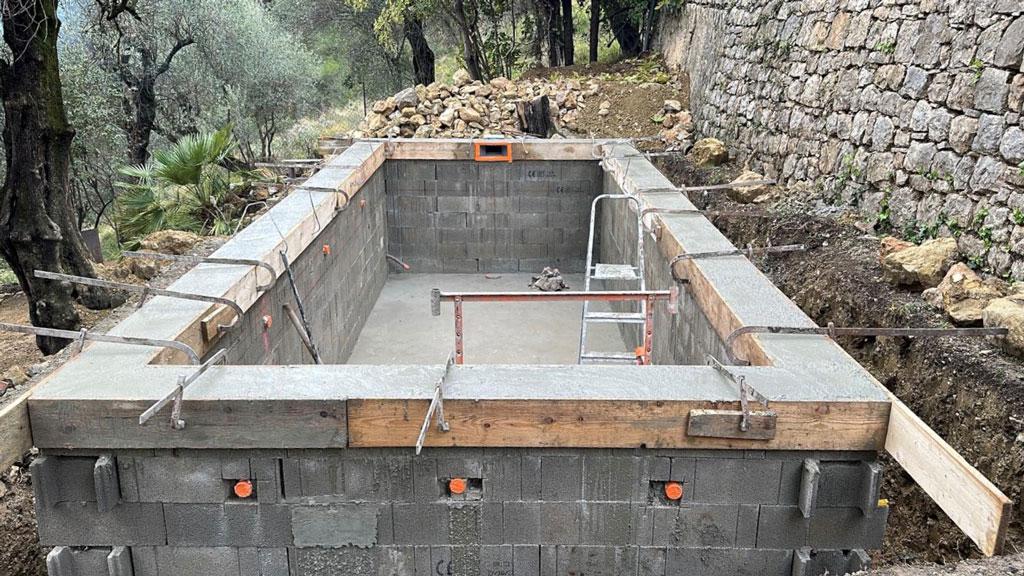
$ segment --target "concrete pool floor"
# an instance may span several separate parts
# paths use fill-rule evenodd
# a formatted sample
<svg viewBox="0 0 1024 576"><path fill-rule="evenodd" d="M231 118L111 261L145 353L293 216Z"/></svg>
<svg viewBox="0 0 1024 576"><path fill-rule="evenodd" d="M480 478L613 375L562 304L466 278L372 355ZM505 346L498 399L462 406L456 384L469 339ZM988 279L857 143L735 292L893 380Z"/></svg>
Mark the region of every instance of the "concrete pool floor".
<svg viewBox="0 0 1024 576"><path fill-rule="evenodd" d="M454 350L454 317L452 303L442 303L440 317L431 316L430 292L434 287L446 291L530 291L531 274L507 273L493 275L411 273L389 275L347 363L352 364L440 364ZM491 302L464 304L465 364L577 364L582 307L581 302L548 302L527 303ZM636 345L627 346L614 324L594 325L588 331L588 349L609 352L626 352ZM564 277L571 290L583 290L583 274L569 274ZM603 303L594 303L593 310L604 310Z"/></svg>

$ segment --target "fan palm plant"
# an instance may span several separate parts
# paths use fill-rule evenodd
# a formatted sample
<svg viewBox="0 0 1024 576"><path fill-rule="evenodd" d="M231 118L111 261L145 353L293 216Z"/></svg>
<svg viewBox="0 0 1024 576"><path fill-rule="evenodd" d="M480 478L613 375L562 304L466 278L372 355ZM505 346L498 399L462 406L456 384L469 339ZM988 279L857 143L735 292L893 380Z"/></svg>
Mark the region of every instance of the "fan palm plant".
<svg viewBox="0 0 1024 576"><path fill-rule="evenodd" d="M165 150L154 152L152 161L144 165L122 167L120 173L130 180L117 184L123 191L118 200L117 220L119 233L127 244L135 244L143 237L158 230L175 229L204 233L223 234L233 227L233 209L224 203L231 190L231 173L220 164L234 149L236 145L229 126L212 133L187 135Z"/></svg>

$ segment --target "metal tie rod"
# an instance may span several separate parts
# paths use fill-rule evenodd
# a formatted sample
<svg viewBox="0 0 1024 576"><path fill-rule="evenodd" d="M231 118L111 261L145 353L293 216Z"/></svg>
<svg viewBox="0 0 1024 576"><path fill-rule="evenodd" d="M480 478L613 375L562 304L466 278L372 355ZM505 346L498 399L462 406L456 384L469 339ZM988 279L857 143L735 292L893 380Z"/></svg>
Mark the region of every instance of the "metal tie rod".
<svg viewBox="0 0 1024 576"><path fill-rule="evenodd" d="M243 259L216 257L206 257L182 255L172 255L153 252L133 251L123 251L123 256L138 259L148 259L199 264L203 263L253 266L267 270L270 275L270 282L262 285L257 282L256 290L262 292L272 287L276 277L276 272L270 264L257 259Z"/></svg>
<svg viewBox="0 0 1024 576"><path fill-rule="evenodd" d="M184 390L193 383L212 366L226 357L227 349L221 349L199 366L196 371L188 375L180 375L174 389L141 414L139 418L139 426L144 425L169 403L174 402L171 415L171 427L176 430L181 430L185 428L185 421L181 418L182 402Z"/></svg>
<svg viewBox="0 0 1024 576"><path fill-rule="evenodd" d="M227 298L174 291L129 284L39 270L35 270L34 274L38 278L68 282L97 287L122 290L140 293L143 295L139 305L141 305L150 294L174 298L220 304L230 308L237 314L235 319L230 325L219 325L218 329L222 331L237 325L244 314L243 309L235 302Z"/></svg>
<svg viewBox="0 0 1024 576"><path fill-rule="evenodd" d="M750 365L749 361L736 357L734 351L735 342L741 336L750 334L822 335L833 339L837 336L895 336L918 337L945 337L949 336L970 337L1005 336L1010 332L1007 328L900 328L878 327L838 327L830 323L826 327L814 326L744 326L733 331L726 339L724 344L731 363L737 365Z"/></svg>
<svg viewBox="0 0 1024 576"><path fill-rule="evenodd" d="M807 247L803 244L758 247L748 246L745 248L736 248L727 250L691 253L681 253L676 256L669 262L669 266L672 277L676 282L685 283L687 279L680 277L676 272L676 264L681 261L686 260L702 259L722 257L741 255L750 258L755 254L770 254L806 251Z"/></svg>
<svg viewBox="0 0 1024 576"><path fill-rule="evenodd" d="M194 349L187 345L177 341L118 335L94 333L84 329L77 331L65 330L16 324L0 323L0 331L16 332L30 335L54 337L80 341L80 349L85 340L175 349L186 354L192 364L200 364L200 358Z"/></svg>
<svg viewBox="0 0 1024 576"><path fill-rule="evenodd" d="M437 425L439 430L446 433L450 430L450 426L444 414L443 401L444 383L449 374L454 363L453 355L449 354L442 373L435 386L433 395L416 442L415 454L419 455L423 447L432 417L436 414Z"/></svg>

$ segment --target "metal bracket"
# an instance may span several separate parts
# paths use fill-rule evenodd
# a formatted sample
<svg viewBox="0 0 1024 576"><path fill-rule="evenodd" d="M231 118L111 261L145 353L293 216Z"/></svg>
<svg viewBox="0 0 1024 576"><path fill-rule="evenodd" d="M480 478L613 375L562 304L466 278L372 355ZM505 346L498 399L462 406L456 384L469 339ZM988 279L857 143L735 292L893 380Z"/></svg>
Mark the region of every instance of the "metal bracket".
<svg viewBox="0 0 1024 576"><path fill-rule="evenodd" d="M939 337L952 336L969 337L1006 336L1010 331L1006 328L898 328L876 327L836 327L831 321L826 327L814 326L746 326L738 328L728 335L724 343L730 363L737 365L750 365L749 361L737 357L734 350L736 341L740 336L757 333L797 335L823 335L833 339L837 336L895 336L918 337Z"/></svg>
<svg viewBox="0 0 1024 576"><path fill-rule="evenodd" d="M211 367L225 358L227 350L222 348L198 367L196 371L188 375L180 375L174 389L141 414L139 418L139 426L144 425L164 407L173 401L173 405L170 420L172 429L183 430L187 423L181 418L183 394L185 389L194 382Z"/></svg>
<svg viewBox="0 0 1024 576"><path fill-rule="evenodd" d="M755 254L772 254L793 252L800 251L806 251L807 247L803 244L756 247L749 245L745 248L737 248L726 250L697 253L681 253L674 257L669 263L670 270L673 280L680 283L688 283L688 279L682 277L677 274L675 265L682 260L688 260L714 258L740 255L750 258Z"/></svg>
<svg viewBox="0 0 1024 576"><path fill-rule="evenodd" d="M416 444L415 454L419 455L422 449L431 420L436 415L437 426L440 432L448 432L450 428L449 424L445 417L443 405L444 383L449 374L454 363L453 355L449 354L446 361L443 372L435 385L433 396L417 439Z"/></svg>
<svg viewBox="0 0 1024 576"><path fill-rule="evenodd" d="M192 364L198 365L200 361L199 355L189 346L178 341L93 333L84 329L77 331L55 329L15 324L0 323L0 331L16 332L24 334L62 338L78 342L79 352L84 346L84 341L88 340L95 341L176 349L186 354Z"/></svg>
<svg viewBox="0 0 1024 576"><path fill-rule="evenodd" d="M256 290L261 292L267 290L273 286L277 276L274 268L267 263L259 260L215 257L207 257L180 255L174 255L151 252L135 251L124 251L122 256L138 259L148 259L199 264L205 263L216 264L255 266L268 271L270 275L270 282L266 284L259 284L257 279Z"/></svg>
<svg viewBox="0 0 1024 576"><path fill-rule="evenodd" d="M35 270L34 275L39 278L66 282L104 288L123 290L132 292L141 293L143 303L150 294L169 297L224 305L232 309L235 313L235 318L230 325L218 325L218 331L222 332L235 326L239 323L244 313L243 309L235 302L227 298L174 291L130 284L109 281L93 278L70 275L39 270Z"/></svg>
<svg viewBox="0 0 1024 576"><path fill-rule="evenodd" d="M707 363L726 378L738 386L742 415L739 428L743 432L747 432L750 428L751 409L749 405L750 401L757 401L766 411L768 407L768 399L747 383L744 375L733 373L713 356L709 354L705 356Z"/></svg>

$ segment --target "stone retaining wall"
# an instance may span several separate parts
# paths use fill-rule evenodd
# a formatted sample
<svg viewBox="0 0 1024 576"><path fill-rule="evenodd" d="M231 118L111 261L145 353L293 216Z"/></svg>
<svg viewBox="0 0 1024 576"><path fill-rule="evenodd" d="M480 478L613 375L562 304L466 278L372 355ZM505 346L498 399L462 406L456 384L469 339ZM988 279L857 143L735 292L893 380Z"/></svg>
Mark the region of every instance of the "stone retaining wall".
<svg viewBox="0 0 1024 576"><path fill-rule="evenodd" d="M1002 276L1024 279L1024 67L1024 4L1018 0L688 0L666 10L661 31L661 50L669 64L689 72L691 105L698 135L723 138L737 158L797 191L813 187L838 203L855 206L907 236L955 235L968 261Z"/></svg>

